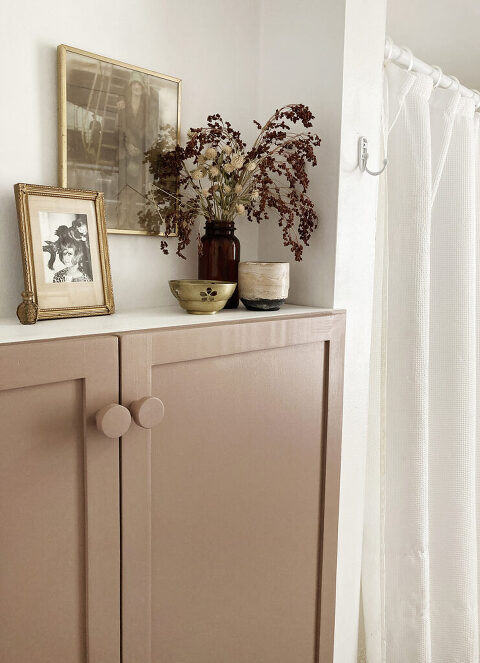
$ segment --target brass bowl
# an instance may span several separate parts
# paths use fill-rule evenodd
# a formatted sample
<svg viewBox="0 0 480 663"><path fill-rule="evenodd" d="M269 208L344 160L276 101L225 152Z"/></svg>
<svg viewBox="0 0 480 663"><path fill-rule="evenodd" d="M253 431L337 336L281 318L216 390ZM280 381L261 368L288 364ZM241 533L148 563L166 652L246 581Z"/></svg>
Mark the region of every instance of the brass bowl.
<svg viewBox="0 0 480 663"><path fill-rule="evenodd" d="M169 284L171 292L178 301L181 307L190 314L214 314L218 311L224 308L228 300L234 292L237 284L234 282L227 282L208 280L170 280Z"/></svg>

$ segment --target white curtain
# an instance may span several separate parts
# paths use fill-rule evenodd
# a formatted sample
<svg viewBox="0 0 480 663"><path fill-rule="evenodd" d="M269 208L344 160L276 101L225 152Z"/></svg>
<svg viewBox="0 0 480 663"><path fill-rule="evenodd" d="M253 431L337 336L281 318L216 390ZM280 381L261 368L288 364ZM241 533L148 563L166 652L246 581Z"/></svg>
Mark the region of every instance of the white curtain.
<svg viewBox="0 0 480 663"><path fill-rule="evenodd" d="M375 663L479 663L479 639L478 550L480 491L477 440L478 367L480 330L476 317L480 306L477 267L480 257L480 165L479 118L472 101L454 90L434 89L432 78L390 64L386 66L385 117L389 164L381 186L377 239L374 325L373 329L365 527L362 585L364 632L359 660Z"/></svg>

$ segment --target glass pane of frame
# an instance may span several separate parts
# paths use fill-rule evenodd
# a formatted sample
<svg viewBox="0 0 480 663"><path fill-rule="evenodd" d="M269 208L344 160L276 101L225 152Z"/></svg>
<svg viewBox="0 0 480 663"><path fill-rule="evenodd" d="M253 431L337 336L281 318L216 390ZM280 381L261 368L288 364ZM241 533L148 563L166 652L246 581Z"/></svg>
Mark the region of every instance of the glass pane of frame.
<svg viewBox="0 0 480 663"><path fill-rule="evenodd" d="M179 140L181 84L180 79L153 72L66 46L59 46L59 148L60 186L104 192L105 198L105 212L108 233L146 234L137 215L144 211L152 177L143 161L145 152L160 138L165 150L174 148Z"/></svg>

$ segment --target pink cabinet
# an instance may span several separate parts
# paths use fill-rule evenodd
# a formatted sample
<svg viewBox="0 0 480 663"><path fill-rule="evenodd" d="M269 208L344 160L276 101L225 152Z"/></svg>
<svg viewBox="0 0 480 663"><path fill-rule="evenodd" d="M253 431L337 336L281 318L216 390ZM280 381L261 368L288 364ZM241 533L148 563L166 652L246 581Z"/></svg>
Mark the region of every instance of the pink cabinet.
<svg viewBox="0 0 480 663"><path fill-rule="evenodd" d="M120 663L120 642L123 663L330 663L333 659L333 641L342 394L344 314L338 313L164 329L113 336L0 346L0 410L2 431L0 467L0 663ZM100 433L96 426L95 413L115 402L131 410L133 421L120 441ZM114 418L105 421L113 432L118 421Z"/></svg>
<svg viewBox="0 0 480 663"><path fill-rule="evenodd" d="M120 585L119 442L99 433L95 424L95 413L106 404L118 401L118 338L104 337L0 346L0 663L118 663L120 654Z"/></svg>
<svg viewBox="0 0 480 663"><path fill-rule="evenodd" d="M122 335L121 339L122 403L127 406L148 394L160 399L165 407L163 421L151 429L133 425L122 439L123 663L307 663L332 661L342 392L344 316L340 314Z"/></svg>

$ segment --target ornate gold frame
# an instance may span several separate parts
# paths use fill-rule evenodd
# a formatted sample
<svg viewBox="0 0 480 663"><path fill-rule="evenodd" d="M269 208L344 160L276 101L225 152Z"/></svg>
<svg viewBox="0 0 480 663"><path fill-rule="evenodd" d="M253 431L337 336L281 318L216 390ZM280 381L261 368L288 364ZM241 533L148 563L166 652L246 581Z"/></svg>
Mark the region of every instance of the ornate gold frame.
<svg viewBox="0 0 480 663"><path fill-rule="evenodd" d="M180 144L181 124L180 126L182 93L182 80L172 76L158 73L148 69L129 64L63 44L57 46L58 100L58 181L60 187L67 187L67 121L66 74L66 56L67 52L78 54L155 77L178 83L177 135L177 144ZM146 231L136 230L120 230L107 228L107 233L112 234L145 235L154 237L165 236L165 232L155 236ZM176 236L176 233L172 233L167 236Z"/></svg>
<svg viewBox="0 0 480 663"><path fill-rule="evenodd" d="M115 310L104 211L104 196L102 192L87 191L21 183L17 183L14 187L17 209L25 289L34 293L34 302L38 304L37 287L33 254L30 214L28 200L29 195L75 199L88 200L94 201L96 217L98 244L100 260L104 301L104 305L97 305L86 307L54 308L39 308L38 315L38 320L47 319L64 318L112 314Z"/></svg>

